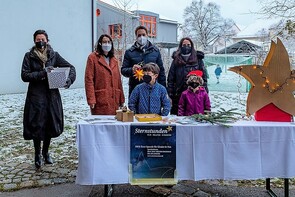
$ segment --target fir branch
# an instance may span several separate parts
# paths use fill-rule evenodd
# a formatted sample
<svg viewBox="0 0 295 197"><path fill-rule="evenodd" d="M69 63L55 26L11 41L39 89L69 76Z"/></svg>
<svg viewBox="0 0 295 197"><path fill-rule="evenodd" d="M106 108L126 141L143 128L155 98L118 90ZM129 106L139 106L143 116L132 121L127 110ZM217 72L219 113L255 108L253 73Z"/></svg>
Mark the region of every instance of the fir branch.
<svg viewBox="0 0 295 197"><path fill-rule="evenodd" d="M222 126L229 127L231 126L227 124L229 123L232 123L238 120L238 117L235 116L240 115L242 114L235 112L237 109L238 108L233 108L229 110L225 110L224 108L220 108L217 112L205 111L205 114L195 114L191 116L195 121L200 122L209 122L212 124L216 124Z"/></svg>

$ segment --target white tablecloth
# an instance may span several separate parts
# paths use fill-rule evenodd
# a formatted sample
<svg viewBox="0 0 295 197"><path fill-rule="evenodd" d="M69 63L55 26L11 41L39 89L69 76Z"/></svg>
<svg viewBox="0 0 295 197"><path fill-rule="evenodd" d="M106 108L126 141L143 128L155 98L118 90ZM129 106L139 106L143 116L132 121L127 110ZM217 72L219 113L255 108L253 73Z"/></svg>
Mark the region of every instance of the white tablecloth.
<svg viewBox="0 0 295 197"><path fill-rule="evenodd" d="M269 178L275 177L284 178L290 178L295 177L295 125L291 123L271 122L239 121L228 128L219 126L206 124L190 125L177 125L176 129L177 135L176 149L177 159L177 179L182 180L222 179L227 180ZM80 121L77 125L77 134L76 138L78 150L79 161L76 180L77 184L85 185L106 184L129 183L129 175L128 171L130 147L130 123L124 123L120 122L112 123L108 123L90 124L84 121Z"/></svg>

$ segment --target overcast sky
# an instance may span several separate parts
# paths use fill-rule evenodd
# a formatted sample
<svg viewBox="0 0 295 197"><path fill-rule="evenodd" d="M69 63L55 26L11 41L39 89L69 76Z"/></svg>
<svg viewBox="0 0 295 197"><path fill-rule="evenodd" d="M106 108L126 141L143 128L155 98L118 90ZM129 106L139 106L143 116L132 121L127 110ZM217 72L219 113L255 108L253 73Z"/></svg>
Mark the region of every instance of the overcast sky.
<svg viewBox="0 0 295 197"><path fill-rule="evenodd" d="M241 0L205 0L206 3L210 2L214 2L220 6L221 13L222 17L226 18L230 18L234 20L238 26L242 29L250 24L255 22L258 17L253 14L248 14L252 11L257 11L261 5L255 0L245 0L247 1ZM181 23L183 22L183 13L185 8L191 4L192 0L132 0L133 4L132 10L136 9L154 12L159 14L164 17L170 19L175 20ZM113 1L115 0L102 0L113 5ZM123 0L117 0L120 1L125 1Z"/></svg>

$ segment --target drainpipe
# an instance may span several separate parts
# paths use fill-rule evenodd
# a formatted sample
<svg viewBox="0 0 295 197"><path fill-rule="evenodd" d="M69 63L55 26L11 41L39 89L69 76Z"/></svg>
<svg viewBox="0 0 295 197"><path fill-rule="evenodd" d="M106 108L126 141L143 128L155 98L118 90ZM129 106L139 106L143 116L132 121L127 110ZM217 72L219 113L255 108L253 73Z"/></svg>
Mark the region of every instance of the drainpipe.
<svg viewBox="0 0 295 197"><path fill-rule="evenodd" d="M91 50L92 52L95 44L94 37L95 34L94 33L94 25L95 9L94 5L96 1L97 0L91 0Z"/></svg>

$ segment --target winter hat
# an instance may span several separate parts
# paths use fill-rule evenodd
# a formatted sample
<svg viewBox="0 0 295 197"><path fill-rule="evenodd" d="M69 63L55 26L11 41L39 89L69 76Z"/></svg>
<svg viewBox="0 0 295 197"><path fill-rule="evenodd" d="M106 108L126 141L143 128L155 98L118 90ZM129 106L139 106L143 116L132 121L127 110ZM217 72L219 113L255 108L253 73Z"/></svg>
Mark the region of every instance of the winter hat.
<svg viewBox="0 0 295 197"><path fill-rule="evenodd" d="M203 72L199 70L195 70L190 72L189 73L187 76L188 78L186 83L189 84L191 82L196 82L200 84L201 85L203 85L204 82L202 78Z"/></svg>
<svg viewBox="0 0 295 197"><path fill-rule="evenodd" d="M188 74L188 76L193 75L202 77L203 73L201 70L192 70L194 71L190 71Z"/></svg>

